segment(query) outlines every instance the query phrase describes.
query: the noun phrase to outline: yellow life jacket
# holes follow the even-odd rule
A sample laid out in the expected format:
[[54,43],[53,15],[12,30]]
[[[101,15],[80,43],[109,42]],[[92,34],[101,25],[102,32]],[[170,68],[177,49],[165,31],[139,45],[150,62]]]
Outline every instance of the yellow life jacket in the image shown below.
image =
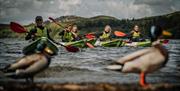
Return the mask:
[[70,32],[64,32],[63,39],[63,41],[68,42],[69,42],[73,41],[74,37],[73,39],[73,34]]
[[48,37],[48,31],[46,27],[45,26],[43,30],[37,27],[36,26],[37,33],[36,31],[36,36],[37,38],[44,37]]
[[100,39],[105,39],[106,40],[110,38],[110,32],[108,33],[103,32],[103,33],[100,37]]
[[140,37],[140,32],[135,32],[134,30],[133,35],[132,33],[133,38],[137,38]]

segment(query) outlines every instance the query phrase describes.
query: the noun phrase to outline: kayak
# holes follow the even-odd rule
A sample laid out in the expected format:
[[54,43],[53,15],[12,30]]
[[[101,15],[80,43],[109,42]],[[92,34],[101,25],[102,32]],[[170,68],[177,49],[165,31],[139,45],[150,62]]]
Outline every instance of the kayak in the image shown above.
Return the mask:
[[54,53],[55,54],[59,53],[58,52],[58,48],[55,43],[52,42],[52,41],[45,37],[42,37],[38,39],[37,40],[32,42],[32,43],[27,46],[23,48],[23,54],[27,55],[30,54],[35,53],[37,48],[37,46],[41,41],[42,43],[42,41],[46,43],[47,47],[51,49]]
[[70,42],[62,42],[60,43],[66,46],[70,46],[68,45],[75,46],[80,48],[84,48],[89,47],[85,44],[87,43],[94,44],[95,42],[95,40],[93,39],[84,39],[82,40]]
[[121,47],[123,42],[123,40],[121,39],[112,39],[114,40],[105,41],[101,41],[97,40],[94,45],[96,46],[107,47]]
[[147,39],[147,40],[139,42],[126,42],[121,39],[114,39],[106,41],[101,41],[97,39],[85,39],[81,40],[72,42],[62,42],[60,43],[66,45],[64,46],[72,45],[70,46],[75,46],[81,48],[85,48],[89,47],[85,44],[88,43],[93,44],[91,45],[98,47],[96,46],[105,47],[121,47],[125,46],[132,47],[150,47],[151,45],[151,41]]
[[[125,42],[121,45],[124,46],[129,46],[138,47],[136,46],[141,47],[150,47],[151,45],[151,41],[147,39],[145,41],[139,42],[129,42],[131,43]],[[169,40],[160,40],[160,43],[163,44],[167,44]]]
[[129,46],[138,47],[136,46],[141,47],[150,47],[151,45],[151,41],[143,41],[141,42],[132,42],[128,43],[124,42],[123,45],[124,46]]
[[[89,43],[95,46],[108,47],[120,47],[123,41],[120,39],[115,39],[107,41],[99,41],[96,39],[83,39],[85,40],[81,40],[72,42],[62,42],[60,43],[66,45],[64,46],[72,45],[70,46],[75,46],[81,48],[86,48],[89,47],[85,44],[88,43]],[[97,45],[97,40],[99,42]]]

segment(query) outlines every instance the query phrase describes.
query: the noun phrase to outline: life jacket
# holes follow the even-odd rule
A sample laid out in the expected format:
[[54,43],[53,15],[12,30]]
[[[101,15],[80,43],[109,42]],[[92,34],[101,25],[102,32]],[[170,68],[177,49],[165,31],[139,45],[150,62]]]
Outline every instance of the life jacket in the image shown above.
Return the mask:
[[133,31],[132,38],[139,38],[140,36],[140,32],[139,31],[137,32]]
[[108,33],[104,32],[103,33],[100,37],[100,39],[107,40],[110,38],[110,34],[111,32]]
[[35,27],[36,29],[36,36],[37,38],[42,37],[48,37],[48,31],[46,27],[45,26],[43,30],[37,27]]
[[70,32],[64,32],[64,34],[62,38],[63,41],[66,42],[71,42],[74,38],[73,39],[73,34]]

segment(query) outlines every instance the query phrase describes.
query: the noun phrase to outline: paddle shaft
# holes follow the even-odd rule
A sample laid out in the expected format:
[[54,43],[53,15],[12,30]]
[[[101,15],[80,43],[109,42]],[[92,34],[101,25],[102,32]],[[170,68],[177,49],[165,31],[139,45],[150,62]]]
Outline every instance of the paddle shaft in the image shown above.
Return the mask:
[[65,27],[58,23],[57,22],[56,20],[51,17],[48,18],[51,20],[56,24],[63,28],[65,28]]
[[60,43],[55,43],[64,47],[66,47],[66,46]]

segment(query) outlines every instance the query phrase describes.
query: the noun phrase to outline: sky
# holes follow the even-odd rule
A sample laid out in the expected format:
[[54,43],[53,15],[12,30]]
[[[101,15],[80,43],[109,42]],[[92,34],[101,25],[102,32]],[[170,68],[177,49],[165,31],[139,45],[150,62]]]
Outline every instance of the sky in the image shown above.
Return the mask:
[[130,18],[128,19],[137,18],[141,18],[150,16],[161,15],[174,12],[176,11],[180,11],[180,0],[0,0],[0,23],[8,23],[12,21],[15,21],[24,24],[28,24],[34,22],[34,18],[39,15],[43,16],[44,20],[47,20],[49,16],[56,18],[62,16],[69,15],[73,15],[85,17],[91,17],[101,15],[106,15],[115,17],[119,19]]

